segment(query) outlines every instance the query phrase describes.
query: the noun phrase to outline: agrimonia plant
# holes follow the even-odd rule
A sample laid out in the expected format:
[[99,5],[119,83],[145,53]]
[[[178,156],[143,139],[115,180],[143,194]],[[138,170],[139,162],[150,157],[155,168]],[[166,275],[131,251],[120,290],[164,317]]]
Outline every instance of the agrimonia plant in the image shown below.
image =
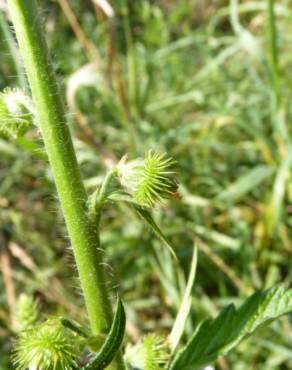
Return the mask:
[[[18,303],[17,322],[18,336],[13,355],[13,361],[17,369],[44,370],[84,369],[141,370],[192,370],[202,368],[235,347],[241,340],[250,335],[260,326],[292,311],[292,290],[280,285],[252,295],[237,309],[232,305],[224,309],[215,319],[205,320],[197,328],[190,340],[184,345],[180,344],[191,305],[190,300],[197,262],[197,252],[195,248],[187,288],[171,332],[167,338],[160,337],[155,333],[147,335],[134,345],[127,345],[124,356],[120,350],[124,336],[126,316],[122,302],[118,297],[114,316],[112,310],[106,276],[103,268],[99,237],[99,221],[106,202],[127,201],[174,254],[167,239],[151,216],[151,208],[173,195],[177,189],[173,160],[164,153],[149,151],[144,158],[129,160],[126,156],[108,172],[101,187],[88,197],[81,178],[61,98],[58,90],[39,18],[36,0],[7,0],[8,5],[29,81],[32,97],[21,90],[5,90],[0,96],[0,134],[6,137],[16,138],[26,132],[35,123],[41,131],[72,245],[89,318],[90,330],[67,318],[57,317],[42,320],[39,305],[28,296],[21,296]],[[84,353],[89,354],[86,364],[81,366],[78,361]]]

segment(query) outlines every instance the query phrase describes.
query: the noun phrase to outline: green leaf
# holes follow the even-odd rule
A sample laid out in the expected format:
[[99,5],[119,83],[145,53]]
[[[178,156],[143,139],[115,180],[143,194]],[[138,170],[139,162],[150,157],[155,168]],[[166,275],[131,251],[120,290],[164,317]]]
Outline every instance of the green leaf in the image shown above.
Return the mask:
[[119,298],[117,305],[115,316],[109,333],[103,345],[100,350],[95,356],[90,363],[83,368],[85,370],[102,370],[106,368],[110,364],[114,358],[122,343],[124,335],[125,329],[126,318],[124,308],[121,300]]
[[162,241],[169,250],[175,259],[177,260],[177,257],[168,239],[156,223],[153,218],[151,214],[147,209],[134,205],[134,207],[137,212],[144,220],[153,231]]
[[156,223],[151,214],[147,209],[143,208],[136,203],[129,195],[123,192],[116,191],[112,193],[111,193],[108,198],[109,199],[113,201],[121,201],[129,203],[133,206],[135,210],[142,218],[152,230],[164,244],[169,250],[173,257],[177,260],[177,257],[168,239]]
[[217,357],[226,353],[238,344],[242,340],[253,333],[258,327],[268,323],[280,316],[288,313],[292,311],[292,289],[286,289],[282,286],[277,286],[262,292],[257,292],[248,298],[238,310],[232,304],[226,308],[214,319],[204,321],[185,347],[179,352],[170,366],[170,370],[194,370],[204,366],[216,360]]

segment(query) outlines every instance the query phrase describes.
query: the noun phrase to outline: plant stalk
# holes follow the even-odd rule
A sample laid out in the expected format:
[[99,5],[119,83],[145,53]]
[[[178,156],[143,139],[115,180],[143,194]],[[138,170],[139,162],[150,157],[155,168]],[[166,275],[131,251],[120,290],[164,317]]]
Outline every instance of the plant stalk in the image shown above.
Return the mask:
[[[102,256],[99,247],[99,240],[98,229],[89,216],[88,207],[88,200],[81,177],[69,129],[67,125],[65,111],[56,81],[40,21],[36,0],[7,0],[8,4],[30,86],[36,109],[36,115],[43,138],[56,185],[60,201],[74,253],[91,327],[93,334],[105,333],[109,330],[113,316],[105,274],[102,262]],[[124,365],[120,353],[108,368],[114,370],[124,370]]]

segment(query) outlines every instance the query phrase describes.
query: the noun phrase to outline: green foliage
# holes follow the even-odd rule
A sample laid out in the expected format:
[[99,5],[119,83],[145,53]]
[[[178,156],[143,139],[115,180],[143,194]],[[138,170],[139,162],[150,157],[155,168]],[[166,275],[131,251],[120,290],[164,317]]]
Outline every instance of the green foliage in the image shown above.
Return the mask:
[[[209,254],[198,248],[198,264],[195,283],[190,290],[186,307],[190,309],[181,336],[180,346],[190,341],[199,323],[207,317],[216,317],[222,308],[233,302],[238,303],[243,294],[284,282],[291,283],[292,198],[291,175],[291,72],[291,0],[263,1],[145,0],[112,2],[114,17],[107,18],[93,0],[64,1],[68,3],[79,24],[82,36],[56,1],[39,2],[42,21],[51,50],[59,84],[63,90],[62,101],[68,104],[69,125],[87,193],[92,193],[104,183],[105,168],[117,166],[121,157],[128,152],[130,158],[142,157],[151,148],[176,160],[179,171],[180,197],[151,210],[142,207],[143,215],[133,205],[133,196],[125,193],[106,193],[107,207],[103,208],[99,225],[101,245],[96,242],[94,248],[105,248],[104,262],[113,267],[114,275],[106,266],[106,275],[127,303],[129,329],[127,337],[136,342],[143,333],[157,331],[171,333],[173,323],[184,299],[194,241],[199,237],[209,248]],[[99,350],[104,339],[88,332],[83,300],[71,279],[77,275],[68,256],[68,240],[46,155],[38,136],[32,132],[15,140],[0,140],[0,241],[4,235],[12,262],[12,278],[17,292],[28,292],[46,303],[43,315],[65,315],[78,321],[90,336],[89,346],[94,352]],[[287,370],[292,368],[291,344],[288,337],[292,329],[291,320],[287,317],[259,331],[231,351],[213,366],[241,370],[251,366],[259,370]],[[10,26],[11,18],[4,10],[0,19],[1,27],[0,79],[1,91],[6,86],[25,86],[20,80],[26,80]],[[13,369],[9,359],[15,326],[10,321],[10,296],[0,275],[0,369]],[[168,250],[162,246],[164,238],[175,250],[179,263],[175,262]],[[72,181],[72,171],[65,171],[68,182]],[[164,236],[157,240],[156,226]],[[145,223],[154,233],[147,232],[141,218]],[[119,10],[128,4],[128,13]],[[13,249],[16,243],[23,253]],[[89,279],[92,287],[97,279]]]
[[198,369],[216,360],[218,356],[225,354],[237,345],[241,340],[250,335],[259,327],[270,322],[279,317],[292,311],[292,289],[286,289],[282,286],[272,288],[263,292],[258,292],[254,294],[245,301],[241,307],[236,310],[234,305],[230,305],[220,313],[218,317],[213,320],[207,320],[203,322],[198,330],[190,340],[184,349],[178,353],[170,368],[172,370],[189,370]]

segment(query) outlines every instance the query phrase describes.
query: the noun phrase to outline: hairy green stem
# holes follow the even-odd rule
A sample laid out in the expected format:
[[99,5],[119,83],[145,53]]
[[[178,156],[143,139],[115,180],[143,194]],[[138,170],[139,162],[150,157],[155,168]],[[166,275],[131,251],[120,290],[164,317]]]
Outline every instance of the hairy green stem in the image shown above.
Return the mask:
[[[92,332],[98,334],[109,330],[113,317],[103,265],[101,252],[99,248],[99,237],[97,228],[90,218],[87,205],[88,201],[78,166],[69,129],[67,125],[64,107],[60,96],[40,22],[40,17],[38,13],[36,0],[8,0],[9,9],[20,48],[36,108],[36,113],[50,163],[72,245],[80,278]],[[124,365],[121,357],[119,354],[109,369],[124,370]]]

